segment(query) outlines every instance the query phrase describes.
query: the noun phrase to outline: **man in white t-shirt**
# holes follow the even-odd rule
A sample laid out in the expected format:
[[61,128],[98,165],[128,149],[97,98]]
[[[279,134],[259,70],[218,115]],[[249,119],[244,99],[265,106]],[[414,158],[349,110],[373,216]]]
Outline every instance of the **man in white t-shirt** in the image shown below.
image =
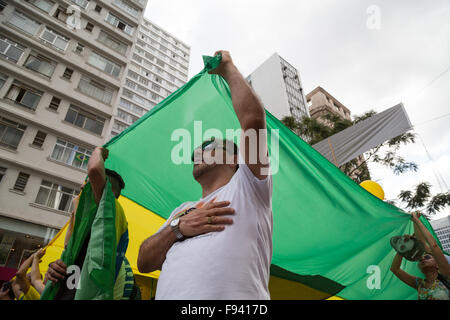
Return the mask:
[[[270,299],[268,287],[272,254],[272,178],[270,174],[267,147],[265,112],[262,104],[234,64],[228,52],[219,51],[222,55],[222,63],[209,73],[221,75],[227,82],[230,88],[234,108],[242,129],[240,153],[235,144],[231,141],[212,138],[193,151],[194,166],[193,173],[194,178],[202,187],[202,198],[194,202],[185,202],[173,211],[169,218],[159,231],[141,244],[138,260],[139,271],[144,273],[161,270],[155,299],[196,299],[200,300],[257,299]],[[258,133],[253,135],[246,133],[253,132]]]

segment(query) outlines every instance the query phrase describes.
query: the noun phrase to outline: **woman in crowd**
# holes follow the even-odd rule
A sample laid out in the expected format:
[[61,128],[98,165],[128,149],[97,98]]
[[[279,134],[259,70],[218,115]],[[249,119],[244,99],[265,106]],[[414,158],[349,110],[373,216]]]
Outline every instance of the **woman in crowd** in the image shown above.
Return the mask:
[[420,213],[412,213],[412,220],[415,226],[416,236],[423,241],[427,252],[421,258],[418,266],[424,276],[424,279],[413,276],[406,272],[400,268],[403,257],[397,253],[394,259],[390,270],[404,283],[417,290],[419,300],[450,300],[449,295],[448,282],[450,278],[450,266],[442,251],[433,237],[426,227],[419,221]]

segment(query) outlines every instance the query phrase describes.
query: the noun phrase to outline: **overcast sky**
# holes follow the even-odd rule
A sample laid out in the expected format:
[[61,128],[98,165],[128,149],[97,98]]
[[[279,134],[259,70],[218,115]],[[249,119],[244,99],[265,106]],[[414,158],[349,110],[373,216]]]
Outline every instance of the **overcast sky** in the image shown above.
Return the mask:
[[[427,181],[433,185],[433,193],[448,191],[450,182],[450,88],[450,0],[399,0],[395,1],[335,0],[281,0],[277,1],[257,0],[149,0],[144,16],[192,47],[188,77],[195,75],[203,68],[201,55],[213,55],[216,50],[222,49],[229,50],[235,63],[244,75],[248,75],[275,52],[279,54],[298,69],[306,94],[318,86],[322,86],[349,109],[353,115],[372,109],[379,112],[403,102],[411,121],[420,137],[414,145],[403,147],[400,153],[409,161],[415,161],[419,166],[419,172],[396,176],[391,171],[371,165],[372,178],[381,184],[388,199],[395,199],[401,190],[410,189],[420,182]],[[438,173],[443,179],[448,189],[441,190],[436,179]],[[434,217],[440,218],[450,214],[449,208]],[[433,161],[427,156],[422,139]],[[432,121],[427,121],[438,117],[442,118]]]

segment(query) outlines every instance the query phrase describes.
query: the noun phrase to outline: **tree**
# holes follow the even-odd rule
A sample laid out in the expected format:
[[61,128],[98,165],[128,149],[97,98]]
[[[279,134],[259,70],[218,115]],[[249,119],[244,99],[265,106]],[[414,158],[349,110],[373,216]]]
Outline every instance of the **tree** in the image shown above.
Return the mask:
[[[417,171],[418,167],[414,162],[408,162],[402,157],[398,155],[398,151],[403,144],[415,143],[416,134],[408,132],[383,143],[365,153],[363,157],[359,157],[352,160],[341,166],[340,169],[350,177],[358,184],[365,180],[370,180],[370,174],[368,168],[368,163],[371,162],[380,164],[389,168],[397,175],[409,171]],[[297,121],[294,117],[283,117],[282,122],[295,133],[306,141],[311,145],[315,144],[343,130],[376,114],[372,109],[360,115],[355,115],[353,121],[341,118],[337,115],[329,113],[321,117],[320,120],[304,117],[301,121]]]
[[420,210],[425,212],[429,215],[435,214],[445,207],[450,205],[450,192],[442,193],[432,196],[430,191],[431,185],[427,182],[423,182],[414,187],[414,191],[406,190],[402,190],[398,196],[398,197],[402,202],[406,203],[406,208],[413,210]]

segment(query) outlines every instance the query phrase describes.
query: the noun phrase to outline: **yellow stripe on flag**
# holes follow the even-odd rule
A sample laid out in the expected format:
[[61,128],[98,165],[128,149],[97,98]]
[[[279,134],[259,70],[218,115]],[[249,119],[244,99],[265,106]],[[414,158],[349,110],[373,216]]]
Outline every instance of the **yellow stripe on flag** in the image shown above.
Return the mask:
[[[138,271],[137,266],[137,259],[141,243],[156,232],[164,223],[165,219],[141,206],[125,197],[121,196],[118,200],[123,208],[128,222],[129,243],[126,255],[135,274],[147,277],[158,278],[159,274],[159,271],[153,272],[149,274],[143,274]],[[59,259],[64,249],[64,242],[66,233],[68,226],[68,221],[66,224],[50,242],[46,247],[46,252],[40,264],[40,271],[44,276],[48,268],[48,264]]]

